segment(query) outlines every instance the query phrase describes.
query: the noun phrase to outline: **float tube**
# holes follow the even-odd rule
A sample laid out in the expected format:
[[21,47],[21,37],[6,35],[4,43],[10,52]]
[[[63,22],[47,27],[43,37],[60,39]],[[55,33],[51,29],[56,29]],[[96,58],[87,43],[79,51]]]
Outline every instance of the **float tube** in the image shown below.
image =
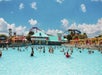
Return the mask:
[[68,53],[68,51],[65,56],[67,57],[65,58],[69,58],[70,56]]

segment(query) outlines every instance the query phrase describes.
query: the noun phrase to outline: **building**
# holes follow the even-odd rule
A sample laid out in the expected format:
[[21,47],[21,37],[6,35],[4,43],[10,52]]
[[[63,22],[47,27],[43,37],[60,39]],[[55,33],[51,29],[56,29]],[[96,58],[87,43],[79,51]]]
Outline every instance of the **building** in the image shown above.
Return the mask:
[[26,41],[26,37],[24,36],[12,36],[12,43],[22,43]]
[[49,36],[45,33],[41,31],[39,31],[37,32],[31,36],[31,40],[33,44],[48,44]]
[[99,38],[92,38],[80,39],[76,41],[77,40],[72,40],[71,39],[70,44],[75,45],[77,43],[79,45],[102,45],[102,37],[97,37]]
[[33,44],[37,45],[35,44],[39,45],[37,44],[42,45],[61,45],[62,43],[68,41],[62,37],[64,36],[59,35],[53,36],[55,35],[49,35],[41,31],[37,31],[36,33],[31,36],[32,45]]

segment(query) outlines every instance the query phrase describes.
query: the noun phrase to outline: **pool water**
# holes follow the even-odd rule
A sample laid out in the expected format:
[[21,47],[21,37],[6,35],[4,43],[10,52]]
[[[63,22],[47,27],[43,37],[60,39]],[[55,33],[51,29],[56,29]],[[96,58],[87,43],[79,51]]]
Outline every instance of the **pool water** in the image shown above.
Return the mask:
[[[50,46],[44,46],[46,51],[45,52],[45,53],[42,52],[43,48],[41,49],[39,49],[39,46],[34,46],[34,56],[32,57],[30,56],[31,52],[31,46],[29,46],[26,50],[25,47],[20,47],[21,51],[18,51],[16,46],[15,49],[10,48],[9,47],[7,51],[6,49],[2,51],[3,55],[0,59],[0,75],[102,75],[102,55],[99,51],[95,50],[94,53],[89,54],[88,51],[88,49],[83,49],[81,53],[79,52],[80,50],[76,48],[73,48],[73,53],[70,58],[66,58],[64,54],[64,52],[60,52],[60,50],[64,49],[66,51],[70,49],[70,47],[60,46],[51,46],[54,48],[54,52],[53,54],[48,52],[48,50]],[[2,48],[0,49],[1,51],[2,49]],[[70,51],[69,52],[70,54]]]

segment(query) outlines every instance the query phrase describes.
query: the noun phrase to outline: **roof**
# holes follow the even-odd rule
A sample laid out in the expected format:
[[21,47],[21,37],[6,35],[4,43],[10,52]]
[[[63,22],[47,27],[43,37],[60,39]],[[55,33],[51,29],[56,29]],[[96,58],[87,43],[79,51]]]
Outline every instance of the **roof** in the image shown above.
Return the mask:
[[38,32],[32,35],[32,37],[49,37],[47,34],[41,31],[38,31]]

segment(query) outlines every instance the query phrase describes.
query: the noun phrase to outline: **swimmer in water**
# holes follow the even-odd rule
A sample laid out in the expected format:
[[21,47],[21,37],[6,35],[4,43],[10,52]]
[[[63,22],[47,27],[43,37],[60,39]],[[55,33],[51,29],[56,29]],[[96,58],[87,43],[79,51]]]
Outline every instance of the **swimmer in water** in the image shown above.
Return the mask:
[[81,49],[79,52],[81,53]]
[[2,55],[2,51],[0,49],[0,58]]
[[91,51],[89,49],[88,53],[91,54]]
[[68,52],[66,54],[66,58],[69,58],[70,56]]
[[32,46],[31,56],[34,56],[34,51]]
[[45,48],[44,46],[43,53],[45,53]]

